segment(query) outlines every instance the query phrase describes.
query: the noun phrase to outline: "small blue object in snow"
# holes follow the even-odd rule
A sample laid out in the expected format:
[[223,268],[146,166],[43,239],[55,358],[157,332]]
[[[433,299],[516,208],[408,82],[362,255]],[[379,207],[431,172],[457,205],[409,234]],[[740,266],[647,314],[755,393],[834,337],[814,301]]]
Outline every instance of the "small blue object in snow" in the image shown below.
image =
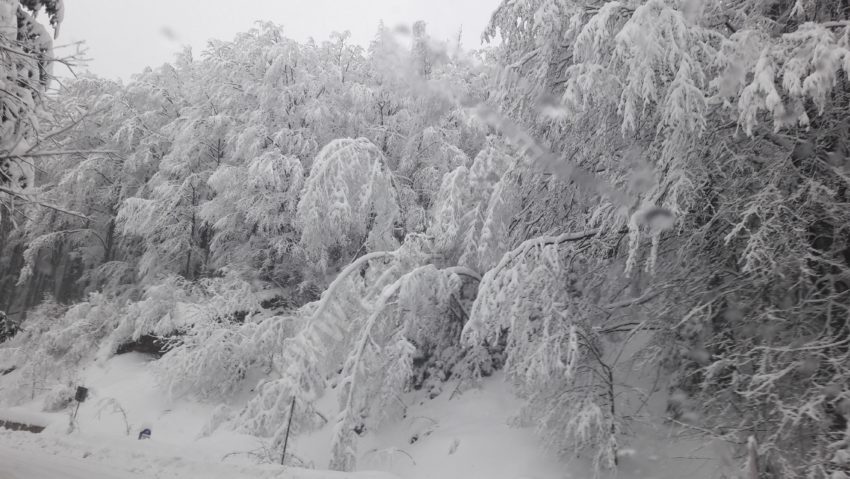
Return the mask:
[[140,440],[145,439],[149,439],[151,435],[151,430],[146,428],[141,431],[138,438]]

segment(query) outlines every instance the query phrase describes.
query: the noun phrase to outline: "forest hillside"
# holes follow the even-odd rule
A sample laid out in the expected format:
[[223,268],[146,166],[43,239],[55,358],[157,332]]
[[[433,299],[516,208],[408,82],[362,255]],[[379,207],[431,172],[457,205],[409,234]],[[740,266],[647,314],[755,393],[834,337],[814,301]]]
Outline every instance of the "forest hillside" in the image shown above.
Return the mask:
[[211,41],[203,51],[184,50],[172,63],[140,72],[126,83],[85,74],[50,85],[51,38],[62,20],[62,0],[0,0],[0,311],[0,404],[11,407],[39,400],[46,410],[71,412],[82,372],[128,353],[143,353],[162,396],[216,406],[210,427],[261,438],[273,452],[329,427],[327,468],[347,472],[360,468],[363,436],[406,419],[411,400],[440,401],[477,391],[498,377],[520,401],[511,424],[536,430],[539,448],[586,463],[598,475],[614,474],[650,433],[724,445],[716,461],[730,478],[844,478],[850,476],[850,13],[848,0],[505,0],[492,15],[481,50],[466,51],[456,42],[433,39],[422,21],[405,30],[380,25],[368,49],[355,45],[345,32],[320,41],[294,42],[280,25],[264,22],[228,41]]

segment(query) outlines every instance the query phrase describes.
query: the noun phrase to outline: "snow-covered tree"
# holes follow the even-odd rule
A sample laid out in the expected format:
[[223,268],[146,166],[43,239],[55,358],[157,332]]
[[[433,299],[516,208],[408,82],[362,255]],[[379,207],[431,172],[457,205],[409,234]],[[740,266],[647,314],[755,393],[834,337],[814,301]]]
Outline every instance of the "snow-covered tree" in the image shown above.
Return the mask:
[[489,258],[498,257],[506,251],[506,247],[488,243],[498,238],[507,238],[507,235],[496,236],[492,230],[500,226],[507,229],[514,212],[503,206],[511,200],[510,184],[512,180],[507,171],[512,161],[510,156],[493,143],[479,152],[470,167],[462,166],[444,175],[433,211],[434,218],[430,230],[437,238],[439,248],[450,262],[464,265],[479,271],[481,255]]
[[[38,142],[39,119],[42,105],[52,69],[53,53],[53,37],[59,33],[59,28],[64,17],[64,5],[62,0],[39,1],[35,0],[3,0],[0,4],[0,77],[4,86],[0,94],[0,112],[2,116],[0,123],[0,215],[9,216],[16,208],[16,203],[30,201],[26,194],[35,182],[35,171],[30,154]],[[46,28],[34,18],[43,8],[46,12],[54,32],[52,36]]]
[[220,167],[211,176],[208,181],[216,195],[201,207],[200,216],[211,225],[214,231],[210,247],[214,267],[247,268],[258,270],[276,279],[286,275],[285,266],[293,266],[285,260],[293,254],[293,248],[298,242],[294,221],[297,206],[304,179],[303,166],[297,157],[282,155],[279,151],[271,150],[256,157],[246,165]]
[[[254,336],[257,347],[269,354],[273,373],[257,386],[257,395],[248,402],[238,419],[240,428],[253,433],[272,438],[275,445],[282,444],[290,416],[290,404],[294,400],[298,415],[292,422],[295,434],[320,426],[323,418],[317,414],[314,403],[324,392],[327,380],[336,370],[351,343],[350,335],[354,325],[345,319],[350,315],[362,315],[365,301],[374,296],[376,288],[395,277],[398,267],[392,264],[395,253],[386,251],[367,253],[355,260],[338,274],[318,301],[304,306],[295,315],[271,317],[259,323]],[[377,279],[377,286],[369,287],[363,280],[362,274]]]
[[[844,128],[837,120],[844,112],[847,39],[846,7],[840,2],[714,2],[676,1],[600,2],[533,0],[503,3],[493,17],[488,35],[500,34],[504,43],[495,53],[503,66],[496,98],[502,113],[484,109],[485,117],[519,148],[530,171],[521,171],[523,212],[515,229],[530,238],[556,226],[558,232],[600,228],[596,244],[587,251],[598,261],[608,261],[612,278],[620,270],[631,276],[621,286],[636,301],[656,288],[663,291],[651,301],[638,303],[654,312],[653,331],[658,331],[649,349],[676,374],[676,385],[704,401],[705,427],[721,437],[741,442],[756,430],[760,473],[786,477],[828,477],[836,468],[829,461],[847,418],[835,408],[845,397],[844,387],[823,391],[813,384],[844,384],[847,370],[834,361],[844,361],[847,321],[834,319],[846,307],[846,283],[826,279],[846,275],[846,208],[842,208],[846,190]],[[804,451],[796,448],[801,435],[811,439]],[[541,181],[539,175],[553,175],[554,180]],[[608,297],[616,303],[630,300]]]
[[158,363],[160,381],[165,390],[173,397],[188,395],[201,399],[218,399],[232,395],[244,384],[249,373],[264,359],[261,351],[255,348],[250,331],[253,326],[254,316],[261,311],[259,296],[252,285],[236,277],[205,279],[193,288],[192,295],[176,312],[182,316],[179,339],[174,341],[169,350]]
[[[400,395],[408,390],[414,372],[413,363],[416,357],[428,354],[451,355],[453,346],[457,346],[460,336],[459,320],[450,314],[451,302],[462,283],[452,270],[439,270],[433,265],[427,264],[414,268],[383,288],[366,310],[364,320],[360,320],[355,330],[355,341],[343,365],[339,387],[340,411],[335,425],[330,467],[336,470],[351,471],[356,463],[356,431],[374,428],[386,420],[401,417],[407,409]],[[453,363],[456,358],[450,357],[448,362]]]
[[393,234],[398,214],[398,202],[392,174],[388,167],[384,156],[376,146],[365,138],[335,140],[321,149],[314,161],[297,210],[296,223],[301,232],[300,246],[305,252],[309,260],[316,262],[320,270],[347,260],[360,253],[393,249],[397,242]]

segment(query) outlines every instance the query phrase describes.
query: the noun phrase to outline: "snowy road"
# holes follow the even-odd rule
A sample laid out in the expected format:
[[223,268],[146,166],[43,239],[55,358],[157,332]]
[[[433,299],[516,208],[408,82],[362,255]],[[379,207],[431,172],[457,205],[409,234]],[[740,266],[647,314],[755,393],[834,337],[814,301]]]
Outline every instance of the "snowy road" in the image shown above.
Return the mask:
[[100,465],[81,459],[20,451],[0,446],[0,479],[141,479],[142,476],[133,475],[125,472],[106,469]]

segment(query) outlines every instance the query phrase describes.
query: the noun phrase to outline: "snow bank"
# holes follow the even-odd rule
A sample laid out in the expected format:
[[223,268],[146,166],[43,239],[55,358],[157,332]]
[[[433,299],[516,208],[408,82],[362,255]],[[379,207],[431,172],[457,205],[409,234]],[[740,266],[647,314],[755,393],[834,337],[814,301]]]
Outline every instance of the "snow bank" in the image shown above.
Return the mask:
[[11,408],[0,408],[0,421],[4,421],[18,423],[28,425],[45,427],[53,421],[53,419],[50,415],[33,411],[28,409],[17,407],[13,407]]

